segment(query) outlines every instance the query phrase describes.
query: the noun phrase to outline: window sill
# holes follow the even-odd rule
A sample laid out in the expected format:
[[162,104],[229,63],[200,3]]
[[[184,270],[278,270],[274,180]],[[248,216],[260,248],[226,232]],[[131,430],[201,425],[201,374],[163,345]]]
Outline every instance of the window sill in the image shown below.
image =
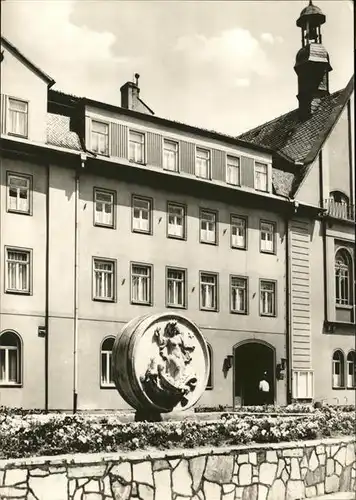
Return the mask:
[[28,134],[19,134],[12,132],[8,131],[7,134],[8,136],[12,136],[15,137],[28,139]]
[[110,389],[108,390],[116,389],[116,387],[114,383],[112,384],[102,384],[100,385],[100,389],[106,390]]
[[133,159],[129,159],[129,162],[132,163],[139,165],[147,166],[147,163],[143,161],[137,161]]
[[135,233],[148,235],[152,236],[152,231],[141,230],[137,229],[132,229],[132,232]]
[[211,387],[207,387],[206,386],[205,391],[212,391],[213,389],[212,385]]
[[187,309],[187,306],[185,305],[178,305],[170,304],[166,304],[167,309],[168,308],[177,309]]
[[144,306],[153,306],[153,303],[151,302],[142,302],[131,300],[131,304],[135,305]]
[[269,318],[275,318],[278,316],[275,314],[266,314],[260,313],[260,317]]
[[342,386],[343,387],[334,387],[333,385],[332,390],[346,390],[346,387]]
[[218,243],[216,242],[212,242],[208,241],[200,240],[200,243],[203,244],[215,246],[218,246]]
[[91,150],[91,152],[95,154],[95,156],[100,156],[106,158],[110,158],[110,154],[109,152],[105,153],[96,151],[95,150]]
[[13,290],[8,289],[4,292],[8,294],[19,295],[31,296],[32,295],[31,291]]
[[247,246],[235,246],[231,245],[231,249],[236,250],[241,250],[245,251],[247,250]]
[[93,297],[93,299],[92,300],[96,302],[112,303],[116,303],[116,299],[107,298]]
[[205,308],[201,307],[200,310],[206,312],[219,312],[219,311],[216,307],[215,309]]
[[186,240],[186,237],[184,236],[179,236],[167,234],[167,238],[172,239],[184,241]]
[[276,255],[276,254],[275,250],[264,250],[260,249],[260,253],[272,255]]
[[94,222],[94,226],[96,227],[110,229],[115,229],[115,226],[114,225],[110,225]]
[[335,305],[336,309],[351,310],[352,310],[354,306],[349,304],[338,304],[336,303]]
[[12,209],[7,209],[8,214],[9,213],[22,215],[31,216],[32,216],[32,213],[29,211],[24,211]]
[[240,311],[230,310],[230,313],[233,314],[247,316],[248,314],[248,312],[246,311]]
[[3,388],[22,388],[23,386],[23,384],[21,383],[4,383],[0,382],[0,387]]
[[330,321],[324,321],[324,328],[326,333],[335,333],[335,330],[339,328],[343,328],[350,331],[346,332],[349,334],[354,334],[355,325],[355,321],[351,322]]

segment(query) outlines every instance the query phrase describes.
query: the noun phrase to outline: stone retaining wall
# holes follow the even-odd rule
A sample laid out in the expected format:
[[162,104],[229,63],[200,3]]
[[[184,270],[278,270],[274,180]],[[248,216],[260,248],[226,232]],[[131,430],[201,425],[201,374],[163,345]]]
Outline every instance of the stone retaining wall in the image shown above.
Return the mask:
[[338,439],[231,447],[227,448],[182,450],[85,455],[69,455],[0,461],[0,499],[53,500],[189,500],[296,500],[339,491],[354,491],[356,472],[355,438],[342,437]]

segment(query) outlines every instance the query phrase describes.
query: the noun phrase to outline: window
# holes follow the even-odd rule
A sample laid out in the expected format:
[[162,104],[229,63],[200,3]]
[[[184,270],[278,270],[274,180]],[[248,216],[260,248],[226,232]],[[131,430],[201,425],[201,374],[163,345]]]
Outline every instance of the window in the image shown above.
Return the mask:
[[231,289],[231,312],[243,314],[247,314],[247,278],[239,277],[235,276],[231,276],[231,283],[230,281]]
[[351,259],[349,254],[346,250],[342,249],[336,253],[335,260],[335,291],[336,305],[351,305],[352,303],[351,291],[352,283],[352,274]]
[[167,306],[176,307],[185,307],[186,287],[186,271],[181,269],[171,268],[167,268]]
[[94,272],[93,280],[94,284],[93,297],[94,300],[98,300],[115,301],[115,262],[110,260],[94,258],[93,261],[93,274]]
[[112,368],[112,351],[115,339],[111,337],[104,339],[101,346],[101,387],[113,387],[114,385],[113,375]]
[[208,343],[206,343],[208,349],[209,363],[209,374],[207,383],[206,388],[206,390],[212,390],[213,388],[213,354],[211,345]]
[[247,224],[246,219],[241,217],[233,216],[232,214],[231,219],[231,247],[234,248],[246,249],[247,243],[247,228],[246,230]]
[[174,203],[168,203],[167,210],[167,236],[175,238],[184,239],[186,236],[186,227],[185,207]]
[[216,244],[216,226],[217,226],[216,222],[217,216],[216,212],[213,212],[205,210],[200,210],[200,241],[206,243]]
[[347,388],[355,388],[356,384],[356,355],[355,351],[350,351],[347,356]]
[[109,125],[100,121],[92,120],[91,141],[91,148],[93,152],[104,155],[109,155]]
[[239,157],[227,156],[227,171],[226,175],[227,183],[235,185],[239,185],[240,183],[240,161]]
[[142,133],[131,131],[129,133],[129,160],[138,163],[144,163],[145,153],[144,155],[145,141],[145,135]]
[[30,258],[31,256],[30,251],[17,249],[7,248],[6,251],[7,270],[6,279],[6,291],[10,292],[25,293],[30,293]]
[[197,146],[196,151],[196,176],[199,177],[209,179],[210,175],[210,151],[205,149],[199,148]]
[[255,162],[255,189],[261,191],[267,191],[268,189],[268,168],[267,164],[259,163],[260,162]]
[[106,191],[95,189],[94,192],[94,221],[95,225],[105,226],[113,228],[114,226],[114,216],[115,196],[115,192]]
[[273,223],[260,221],[260,251],[264,253],[274,253],[275,249],[275,224]]
[[5,331],[0,336],[0,385],[17,385],[21,383],[21,342],[19,337],[15,332]]
[[276,283],[272,281],[260,280],[260,316],[275,316],[276,314],[275,294],[276,290]]
[[131,271],[131,294],[132,302],[138,304],[142,304],[151,305],[152,303],[151,275],[152,271],[152,267],[149,265],[136,264],[132,264]]
[[12,174],[8,173],[7,181],[8,187],[8,211],[29,214],[30,212],[31,179],[30,177],[16,174]]
[[17,136],[27,137],[28,133],[28,103],[24,101],[16,99],[9,98],[9,128],[8,130],[10,134],[19,135]]
[[332,369],[333,379],[332,384],[333,382],[333,388],[340,388],[344,387],[344,355],[342,351],[338,350],[334,352],[332,362]]
[[163,145],[163,165],[164,169],[172,171],[178,171],[178,143],[164,138]]
[[217,286],[217,275],[212,273],[200,273],[200,302],[202,310],[209,310],[216,311],[218,307]]
[[132,228],[134,232],[151,233],[151,200],[149,199],[133,196],[132,203]]

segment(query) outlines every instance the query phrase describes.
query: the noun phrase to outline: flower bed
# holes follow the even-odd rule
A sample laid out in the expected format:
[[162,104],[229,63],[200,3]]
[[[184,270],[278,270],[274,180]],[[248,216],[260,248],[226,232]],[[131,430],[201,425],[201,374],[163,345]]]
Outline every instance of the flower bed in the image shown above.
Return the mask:
[[274,442],[310,439],[339,435],[355,435],[355,412],[326,407],[313,411],[307,416],[282,415],[275,417],[270,416],[227,414],[219,420],[203,422],[198,420],[192,421],[121,423],[118,416],[90,416],[82,414],[69,416],[61,414],[47,415],[29,414],[25,415],[2,411],[0,415],[0,458],[9,458],[44,455],[53,455],[69,453],[78,453],[109,452],[122,450],[147,449],[193,448],[199,446],[219,446],[252,443]]

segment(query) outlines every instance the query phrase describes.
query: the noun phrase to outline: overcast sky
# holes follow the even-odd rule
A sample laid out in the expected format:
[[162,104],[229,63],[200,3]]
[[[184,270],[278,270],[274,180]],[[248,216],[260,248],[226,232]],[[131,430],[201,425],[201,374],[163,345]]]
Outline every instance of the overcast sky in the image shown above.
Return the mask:
[[[300,29],[295,24],[300,12],[309,2],[296,0],[228,1],[176,1],[68,0],[7,0],[2,3],[2,34],[30,59],[57,81],[54,88],[73,94],[120,105],[120,86],[132,78],[135,72],[140,73],[141,98],[154,110],[156,115],[235,135],[296,107],[297,79],[293,69],[296,53],[301,45]],[[315,1],[327,17],[323,30],[323,43],[329,52],[333,69],[330,78],[331,92],[344,87],[353,73],[353,5],[351,0]]]

